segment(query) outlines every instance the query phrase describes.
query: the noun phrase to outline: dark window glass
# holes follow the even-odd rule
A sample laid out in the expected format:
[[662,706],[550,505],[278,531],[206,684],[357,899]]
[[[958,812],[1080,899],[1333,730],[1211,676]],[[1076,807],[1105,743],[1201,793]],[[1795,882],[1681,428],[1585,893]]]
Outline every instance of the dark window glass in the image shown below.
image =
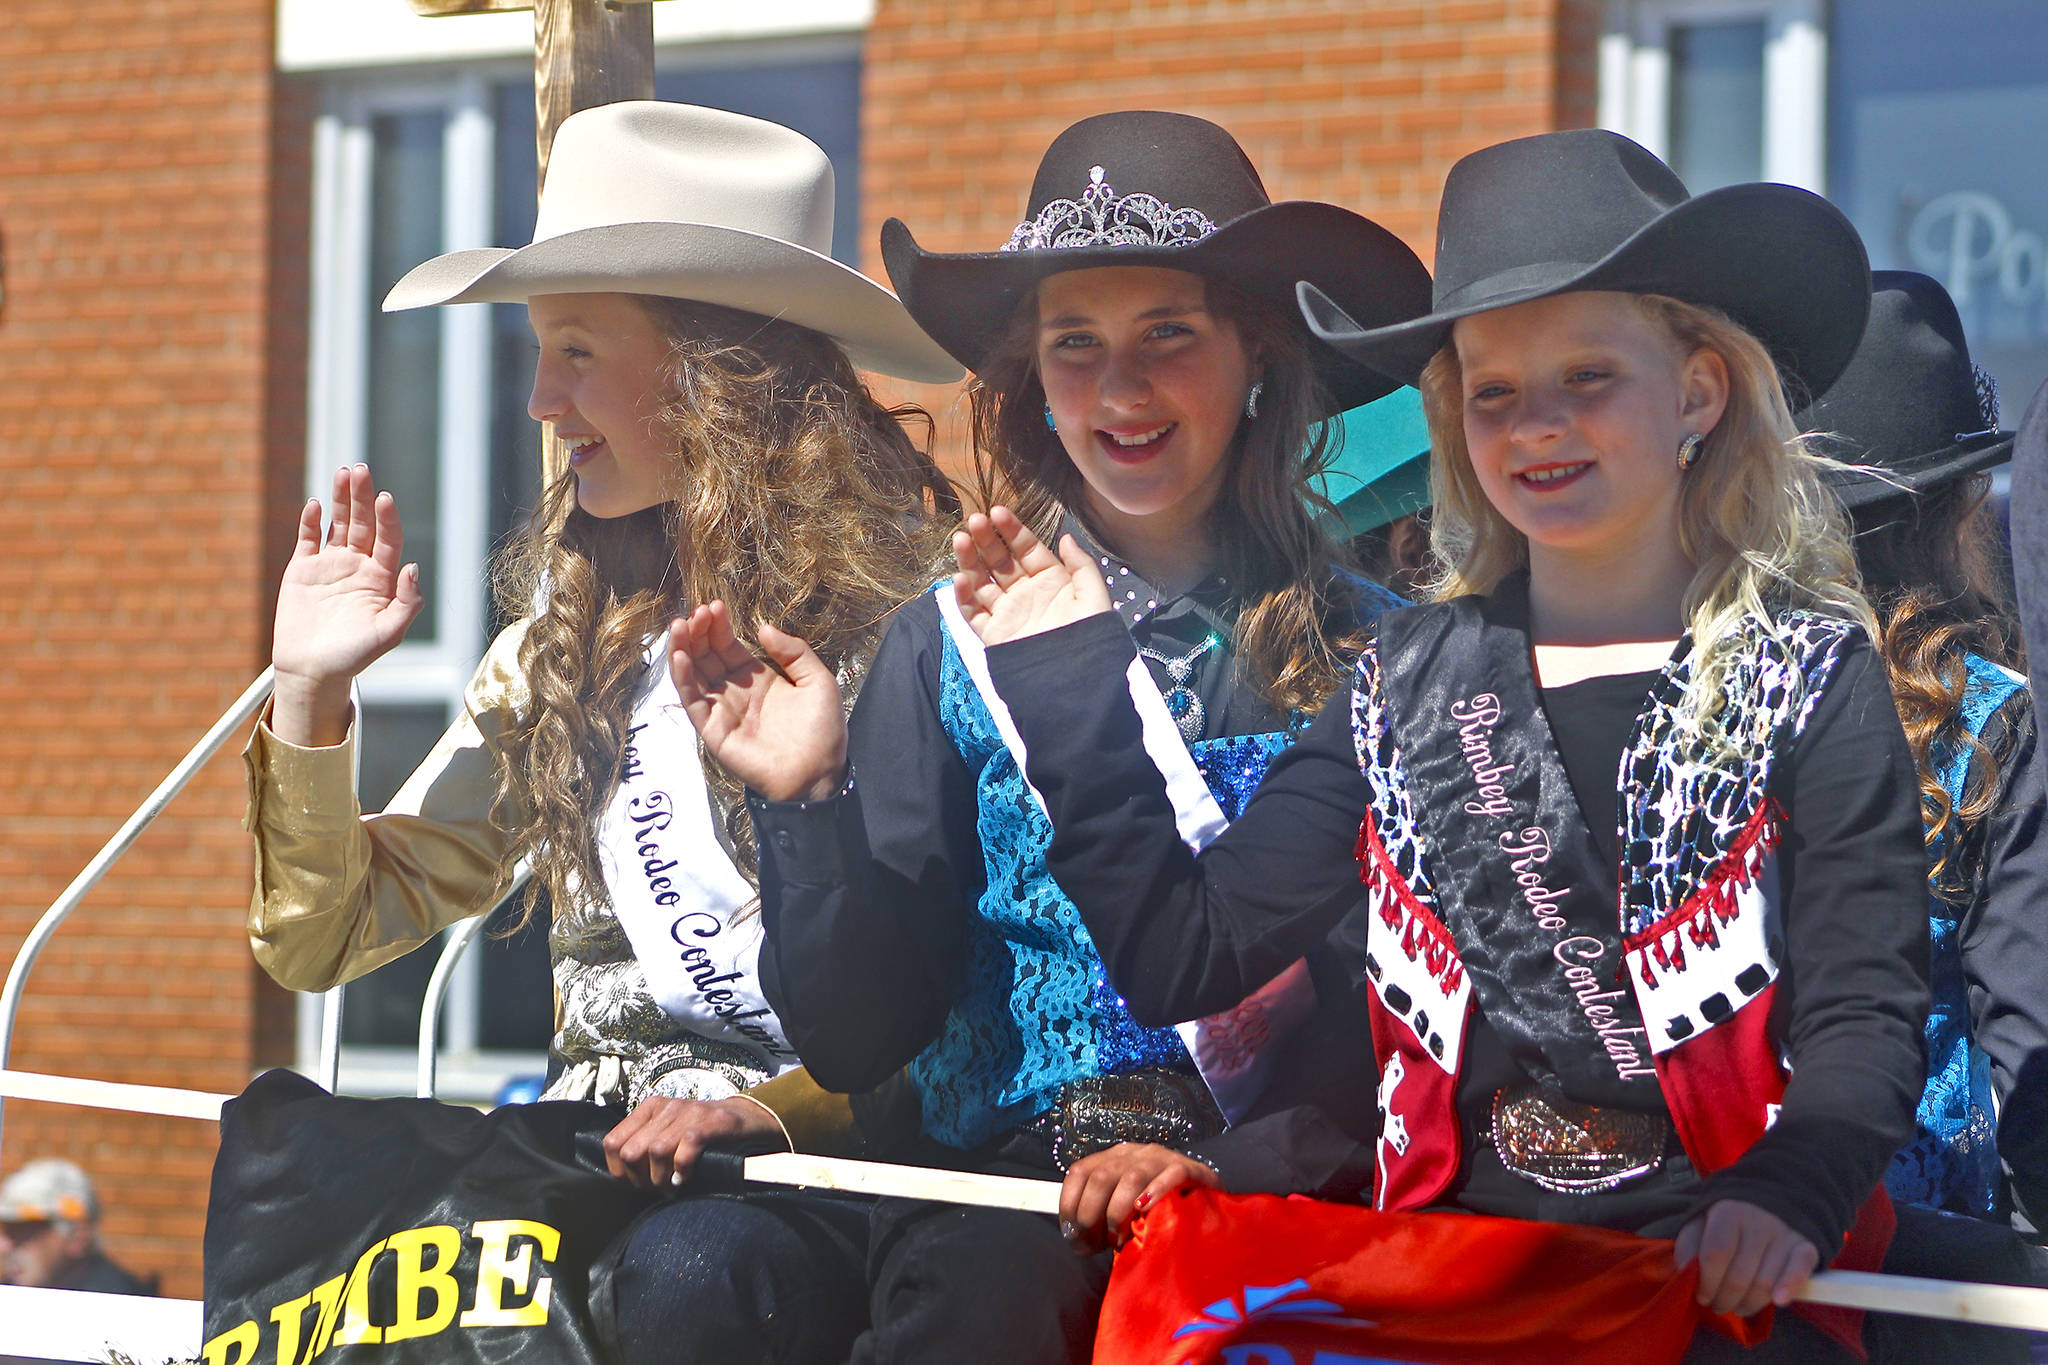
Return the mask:
[[[419,1012],[438,952],[437,943],[430,943],[347,985],[343,1019],[343,1040],[345,1044],[406,1047],[417,1044]],[[361,758],[359,785],[363,810],[382,810],[449,724],[445,705],[365,704],[359,730]]]
[[1958,304],[1973,359],[1994,376],[2001,391],[2004,425],[2016,422],[2034,391],[2048,378],[2048,175],[2048,6],[2037,0],[1974,0],[1970,5],[1931,5],[1922,0],[1860,0],[1832,7],[1829,40],[1829,196],[1849,214],[1864,238],[1874,267],[1919,270],[1941,280]]
[[[432,308],[382,313],[382,297],[407,270],[441,252],[443,240],[443,113],[381,115],[372,120],[373,156],[367,347],[366,459],[379,486],[393,491],[404,516],[407,556],[421,563],[424,583],[438,582],[438,529],[440,386],[440,311]],[[412,641],[433,641],[438,632],[433,592],[429,591],[425,608],[407,633]]]
[[1669,162],[1694,194],[1731,184],[1762,179],[1764,23],[1757,21],[1682,25],[1673,29],[1669,44],[1670,63]]

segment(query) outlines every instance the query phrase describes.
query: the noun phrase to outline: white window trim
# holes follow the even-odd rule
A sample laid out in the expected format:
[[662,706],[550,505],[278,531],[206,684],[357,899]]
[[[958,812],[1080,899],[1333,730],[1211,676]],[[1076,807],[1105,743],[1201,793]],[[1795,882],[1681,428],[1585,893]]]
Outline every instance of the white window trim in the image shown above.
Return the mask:
[[1763,141],[1763,178],[1825,193],[1827,85],[1826,0],[1608,0],[1599,52],[1599,124],[1635,140],[1659,156],[1669,156],[1670,33],[1685,23],[1758,19],[1765,22]]
[[[327,500],[335,468],[370,458],[363,421],[367,388],[367,315],[372,117],[427,109],[445,113],[442,251],[491,245],[494,119],[488,104],[495,70],[480,64],[431,82],[368,80],[331,90],[315,123],[308,410],[307,495]],[[491,337],[488,304],[438,308],[440,333],[438,565],[422,565],[423,586],[436,602],[437,639],[403,642],[361,675],[358,692],[368,706],[440,703],[452,715],[479,660],[488,594],[482,577],[489,547]],[[481,953],[470,951],[458,965],[447,993],[438,1068],[441,1094],[452,1099],[488,1100],[507,1079],[543,1068],[543,1052],[482,1052],[476,1042]],[[350,1093],[410,1095],[417,1070],[413,1047],[344,1047],[340,1083]],[[321,1016],[318,996],[300,997],[296,1064],[309,1071],[316,1063]]]
[[[314,71],[398,66],[402,64],[519,56],[530,58],[534,38],[531,13],[511,12],[428,18],[413,15],[405,0],[276,0],[275,60],[279,71]],[[872,24],[877,0],[776,0],[772,4],[712,5],[696,0],[665,0],[652,6],[654,38],[658,46],[862,33]]]

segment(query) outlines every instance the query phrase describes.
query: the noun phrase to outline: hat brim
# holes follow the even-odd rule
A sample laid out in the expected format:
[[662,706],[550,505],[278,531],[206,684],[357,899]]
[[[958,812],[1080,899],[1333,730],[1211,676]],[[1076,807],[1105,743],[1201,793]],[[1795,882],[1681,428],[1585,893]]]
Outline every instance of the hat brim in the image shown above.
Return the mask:
[[[1815,194],[1787,185],[1758,183],[1731,186],[1693,197],[1655,218],[1594,263],[1563,262],[1500,272],[1446,296],[1432,312],[1410,320],[1379,326],[1355,317],[1311,281],[1298,294],[1310,331],[1356,361],[1404,382],[1414,382],[1461,318],[1569,292],[1603,290],[1662,295],[1721,310],[1764,342],[1788,380],[1811,396],[1825,391],[1847,366],[1861,338],[1870,302],[1869,261],[1859,234],[1840,210]],[[1792,407],[1802,406],[1802,395],[1791,394]]]
[[[1312,279],[1377,325],[1410,316],[1428,303],[1429,277],[1417,256],[1396,235],[1354,212],[1325,203],[1293,201],[1269,205],[1242,215],[1193,244],[1173,247],[1104,246],[975,253],[934,253],[922,249],[902,220],[888,219],[880,235],[884,265],[910,314],[956,359],[972,371],[980,369],[994,340],[1041,281],[1057,273],[1102,267],[1163,267],[1215,278],[1292,316],[1296,280]],[[1357,367],[1336,350],[1311,337],[1309,349],[1327,399],[1318,415],[1325,417],[1379,398],[1400,386],[1399,382]]]
[[1824,480],[1845,508],[1853,509],[1888,499],[1909,497],[1938,488],[1954,480],[2007,463],[2012,459],[2015,434],[2009,431],[1987,433],[1900,464],[1885,466],[1886,478],[1879,478],[1855,468],[1830,468],[1824,472]]
[[712,303],[794,323],[822,333],[841,345],[858,368],[918,382],[945,383],[961,378],[961,368],[921,330],[890,291],[830,257],[776,238],[712,224],[637,221],[571,231],[518,249],[489,248],[452,252],[420,264],[399,280],[383,301],[384,311],[469,302],[524,302],[537,295],[590,292],[640,293]]

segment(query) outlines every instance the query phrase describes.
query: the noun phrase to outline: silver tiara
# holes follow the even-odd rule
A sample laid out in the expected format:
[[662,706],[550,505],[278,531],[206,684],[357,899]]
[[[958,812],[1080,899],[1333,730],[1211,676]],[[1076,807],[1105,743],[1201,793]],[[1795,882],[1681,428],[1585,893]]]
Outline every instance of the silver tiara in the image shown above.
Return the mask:
[[1047,203],[1035,217],[1018,225],[1002,252],[1099,246],[1135,246],[1180,247],[1194,244],[1215,231],[1217,226],[1197,208],[1174,208],[1152,195],[1140,193],[1119,197],[1104,180],[1105,168],[1097,165],[1090,170],[1090,183],[1079,200],[1059,199]]

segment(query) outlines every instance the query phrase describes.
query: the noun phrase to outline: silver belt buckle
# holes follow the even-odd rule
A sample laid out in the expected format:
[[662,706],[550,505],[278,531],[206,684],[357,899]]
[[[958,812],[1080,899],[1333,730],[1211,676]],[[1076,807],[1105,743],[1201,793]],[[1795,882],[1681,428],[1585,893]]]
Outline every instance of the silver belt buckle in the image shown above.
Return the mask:
[[1492,1104],[1492,1142],[1506,1169],[1546,1190],[1568,1194],[1590,1194],[1609,1190],[1661,1168],[1671,1129],[1667,1118],[1659,1114],[1581,1104],[1532,1084],[1497,1090]]

